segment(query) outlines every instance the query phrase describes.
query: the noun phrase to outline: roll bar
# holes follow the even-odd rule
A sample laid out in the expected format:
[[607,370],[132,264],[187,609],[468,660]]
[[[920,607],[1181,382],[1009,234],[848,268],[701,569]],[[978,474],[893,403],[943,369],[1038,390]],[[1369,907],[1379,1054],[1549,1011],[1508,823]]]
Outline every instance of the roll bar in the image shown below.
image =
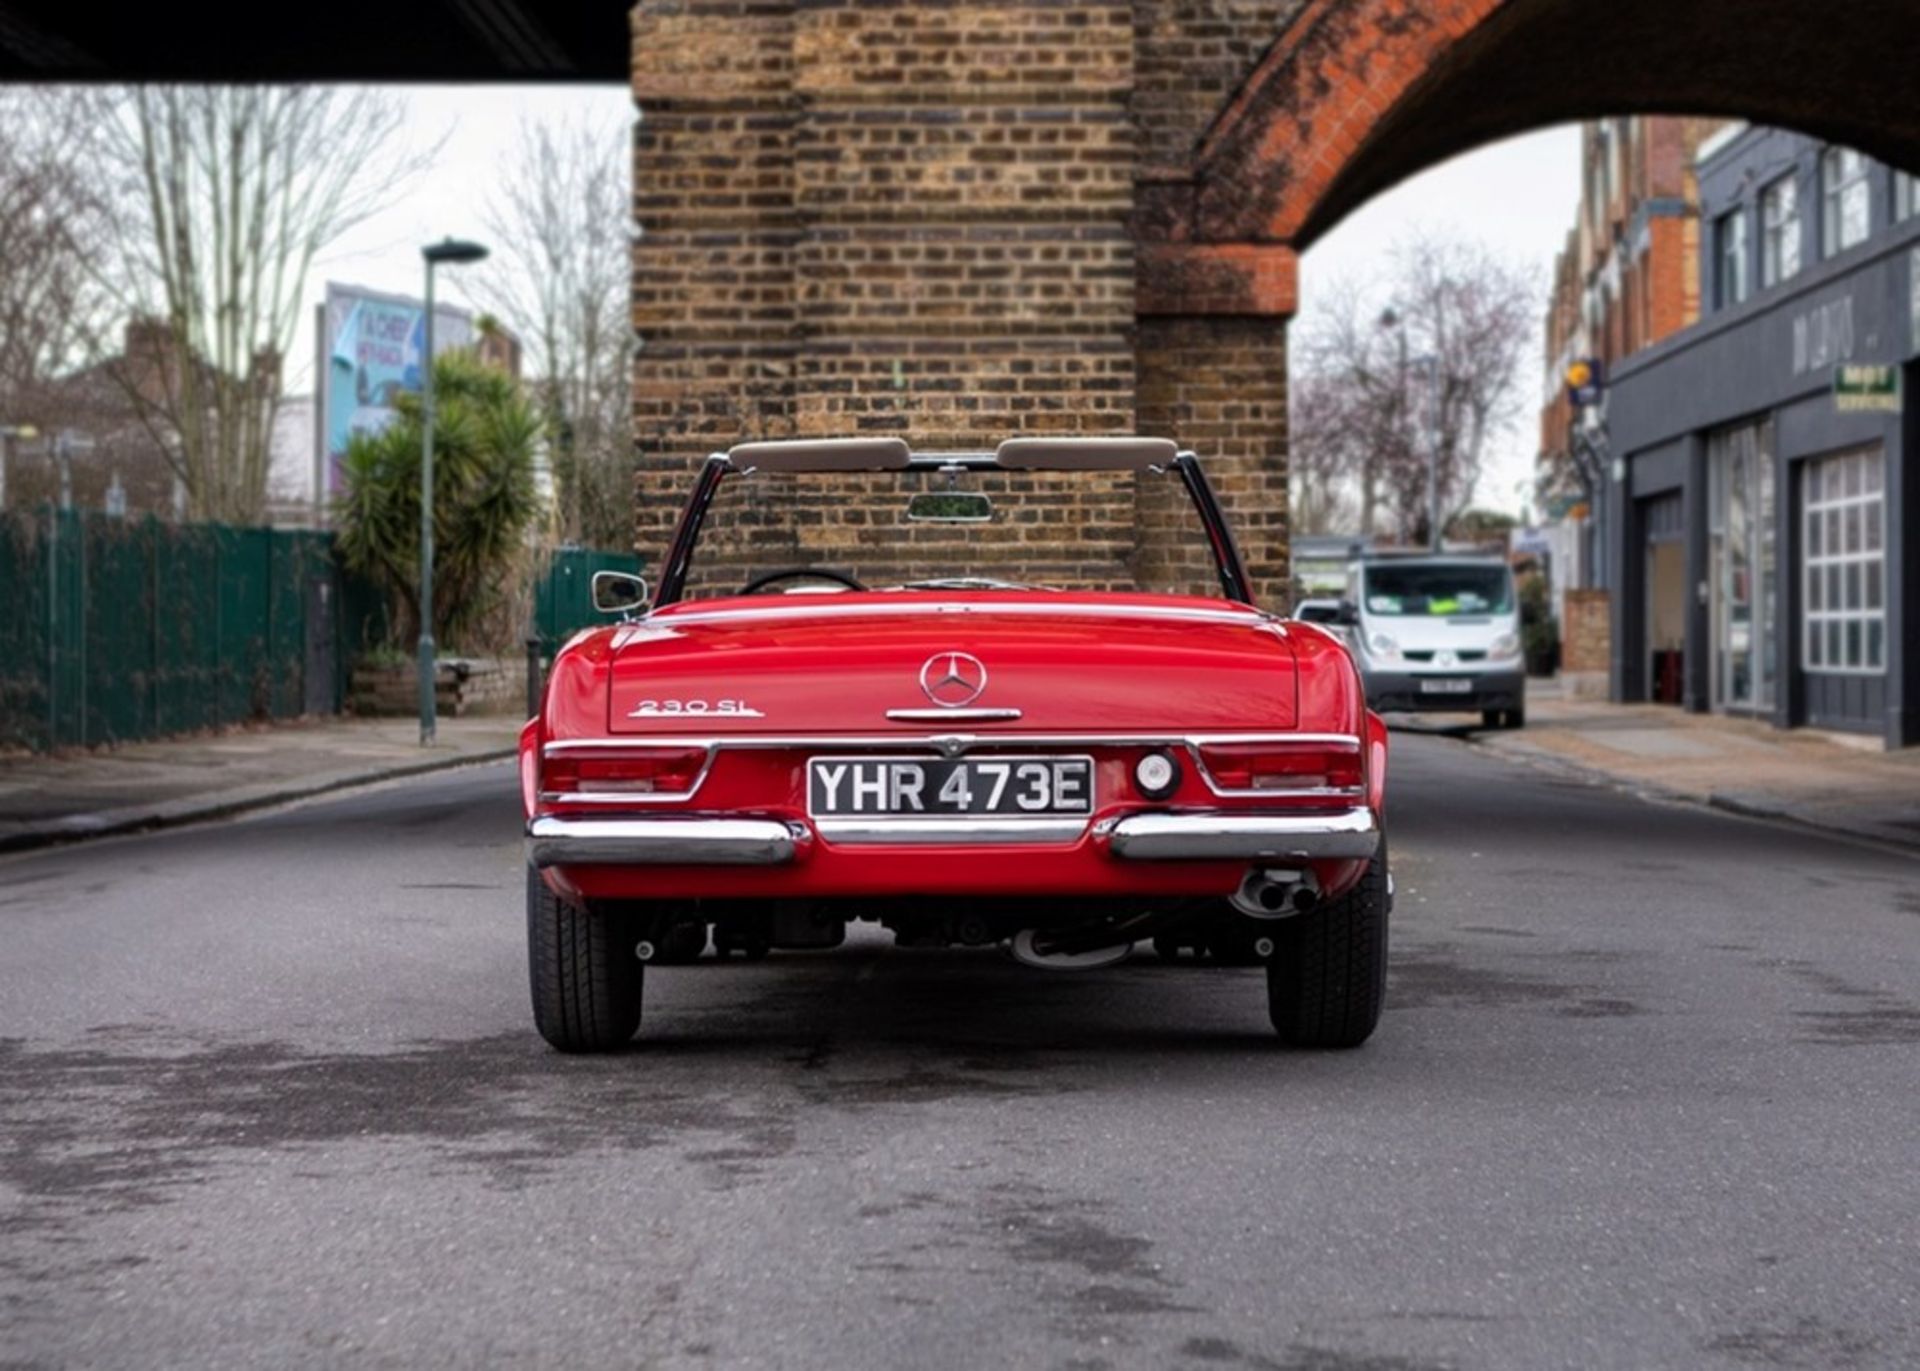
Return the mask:
[[899,437],[868,437],[747,442],[710,455],[702,466],[663,563],[654,609],[681,600],[692,556],[713,497],[725,479],[751,471],[790,473],[934,471],[956,467],[1012,471],[1163,471],[1177,478],[1192,500],[1212,551],[1224,598],[1252,606],[1251,582],[1217,499],[1195,455],[1165,438],[1131,437],[1014,438],[1003,441],[993,452],[915,452]]

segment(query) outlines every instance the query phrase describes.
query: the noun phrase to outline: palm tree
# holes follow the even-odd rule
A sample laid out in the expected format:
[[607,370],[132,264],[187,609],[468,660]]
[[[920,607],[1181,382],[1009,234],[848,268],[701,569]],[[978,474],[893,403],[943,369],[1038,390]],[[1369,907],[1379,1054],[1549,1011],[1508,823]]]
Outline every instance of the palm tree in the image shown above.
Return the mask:
[[[480,363],[470,351],[452,351],[434,359],[435,415],[434,537],[436,546],[433,629],[437,642],[456,643],[504,591],[503,583],[524,548],[524,534],[537,513],[534,460],[543,438],[543,419],[508,374]],[[395,420],[379,432],[351,437],[344,455],[344,490],[336,509],[340,553],[347,568],[370,579],[388,595],[395,634],[390,646],[408,648],[419,635],[418,573],[422,415],[418,395],[400,395]]]

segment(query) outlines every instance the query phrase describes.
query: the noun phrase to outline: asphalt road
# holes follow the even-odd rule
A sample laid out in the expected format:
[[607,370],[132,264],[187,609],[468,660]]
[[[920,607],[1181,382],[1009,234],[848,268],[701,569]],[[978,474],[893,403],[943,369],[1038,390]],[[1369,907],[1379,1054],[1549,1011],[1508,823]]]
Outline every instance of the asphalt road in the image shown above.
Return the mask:
[[1269,1038],[1258,971],[1163,968],[1150,958],[1079,977],[1030,972],[992,954],[893,951],[875,936],[839,952],[650,972],[643,1043],[615,1059],[564,1060],[535,1038],[526,1008],[521,863],[510,771],[489,766],[223,826],[76,847],[0,864],[0,1365],[119,1367],[350,1366],[1161,1367],[1389,1371],[1434,1367],[1887,1367],[1920,1364],[1920,861],[1700,811],[1662,806],[1510,764],[1454,740],[1400,736],[1392,801],[1398,900],[1389,1013],[1369,1047],[1341,1056],[1286,1053]]

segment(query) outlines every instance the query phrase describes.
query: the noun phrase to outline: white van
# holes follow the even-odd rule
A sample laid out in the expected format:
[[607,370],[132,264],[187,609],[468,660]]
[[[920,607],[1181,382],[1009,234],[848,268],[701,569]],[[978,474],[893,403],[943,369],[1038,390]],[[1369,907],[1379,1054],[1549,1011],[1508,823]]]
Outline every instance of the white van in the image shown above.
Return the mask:
[[1499,557],[1427,555],[1381,556],[1353,563],[1341,617],[1364,678],[1369,707],[1376,711],[1479,711],[1487,728],[1518,728],[1524,725],[1524,674],[1518,602],[1510,567]]

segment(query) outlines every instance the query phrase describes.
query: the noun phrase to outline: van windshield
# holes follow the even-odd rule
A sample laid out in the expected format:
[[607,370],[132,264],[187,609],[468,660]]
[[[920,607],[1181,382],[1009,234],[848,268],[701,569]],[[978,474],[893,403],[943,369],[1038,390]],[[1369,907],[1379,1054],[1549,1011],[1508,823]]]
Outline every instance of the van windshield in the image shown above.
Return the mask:
[[1373,564],[1364,568],[1366,612],[1383,616],[1478,616],[1510,612],[1512,605],[1511,576],[1505,566],[1437,563]]

